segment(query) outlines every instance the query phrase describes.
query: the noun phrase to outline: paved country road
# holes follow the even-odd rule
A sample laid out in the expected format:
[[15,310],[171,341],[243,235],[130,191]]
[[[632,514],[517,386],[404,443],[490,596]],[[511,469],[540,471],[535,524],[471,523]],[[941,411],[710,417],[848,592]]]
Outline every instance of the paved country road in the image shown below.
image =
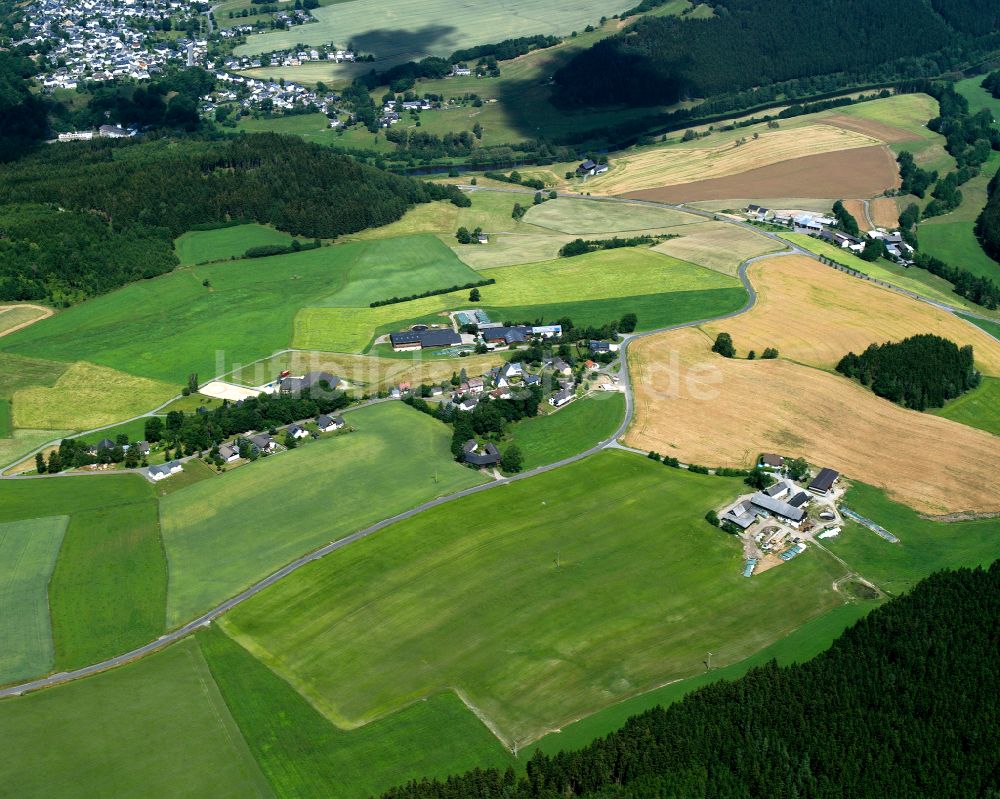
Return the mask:
[[[428,501],[409,510],[383,520],[336,541],[331,542],[297,559],[197,618],[141,647],[82,668],[0,688],[0,698],[20,695],[27,692],[59,685],[135,661],[180,640],[299,569],[336,551],[376,533],[396,523],[464,497],[495,489],[574,463],[607,449],[630,449],[617,443],[630,425],[634,414],[634,401],[628,368],[627,351],[631,342],[643,337],[731,318],[747,312],[756,304],[757,294],[746,274],[750,264],[769,258],[798,254],[816,259],[816,256],[770,232],[707,212],[672,204],[666,207],[745,227],[776,241],[786,248],[782,251],[762,255],[746,260],[740,265],[737,274],[748,294],[747,300],[742,308],[720,316],[697,320],[624,336],[620,349],[620,384],[626,399],[626,410],[623,420],[612,436],[585,451],[559,461]],[[588,199],[665,207],[663,203],[592,197]],[[527,194],[534,192],[516,189],[485,189],[469,186],[469,190]],[[957,310],[941,305],[946,310]],[[574,194],[561,196],[580,197]]]

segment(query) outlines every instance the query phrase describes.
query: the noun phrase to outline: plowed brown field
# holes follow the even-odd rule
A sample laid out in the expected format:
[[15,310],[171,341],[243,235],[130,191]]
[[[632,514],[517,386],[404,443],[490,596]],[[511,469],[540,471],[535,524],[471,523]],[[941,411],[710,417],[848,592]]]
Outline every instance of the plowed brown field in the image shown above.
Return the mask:
[[889,188],[899,187],[899,180],[894,157],[884,146],[868,146],[795,158],[728,176],[626,192],[621,196],[669,203],[722,199],[737,197],[756,198],[787,197],[820,198],[867,197],[880,194]]

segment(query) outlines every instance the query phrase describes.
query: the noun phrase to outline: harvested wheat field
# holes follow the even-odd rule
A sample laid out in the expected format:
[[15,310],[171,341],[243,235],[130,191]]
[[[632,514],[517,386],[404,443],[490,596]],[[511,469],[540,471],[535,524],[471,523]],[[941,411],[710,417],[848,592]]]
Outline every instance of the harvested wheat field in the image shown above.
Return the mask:
[[899,223],[899,209],[895,200],[889,197],[882,197],[873,199],[869,203],[869,214],[876,227],[893,228],[898,227]]
[[740,264],[745,260],[756,256],[781,250],[783,246],[774,240],[740,227],[720,222],[706,222],[674,229],[681,234],[678,238],[668,240],[654,247],[656,251],[730,275],[735,275]]
[[750,266],[749,277],[758,294],[757,304],[749,311],[735,318],[703,326],[713,338],[720,332],[729,332],[741,357],[753,348],[758,355],[767,347],[777,347],[782,358],[831,370],[848,351],[860,353],[870,344],[899,340],[918,333],[936,333],[961,345],[972,344],[977,367],[987,375],[1000,375],[1000,343],[975,326],[947,312],[855,278],[803,256],[789,255],[765,260]]
[[[724,177],[810,155],[870,147],[883,144],[880,140],[833,126],[816,124],[788,130],[768,130],[738,146],[731,142],[713,147],[658,147],[616,157],[609,172],[588,181],[586,189],[606,194],[617,194]],[[728,197],[742,195],[730,193]],[[781,192],[770,196],[781,196]]]
[[771,451],[804,456],[812,463],[837,469],[847,477],[878,486],[895,499],[927,514],[1000,511],[1000,496],[991,480],[970,480],[967,476],[996,474],[1000,467],[1000,450],[991,434],[927,414],[906,410],[837,375],[784,360],[754,361],[725,359],[710,352],[711,339],[701,331],[688,328],[637,340],[628,353],[635,386],[636,416],[624,442],[643,451],[654,450],[687,461],[717,466],[748,467],[761,451]]
[[864,204],[862,200],[854,199],[846,199],[842,201],[845,209],[854,217],[857,222],[858,226],[861,231],[866,231],[871,230],[873,226],[869,223],[867,215],[865,213]]
[[879,145],[799,157],[725,177],[698,180],[682,185],[668,185],[636,191],[627,191],[622,197],[672,203],[747,197],[759,198],[784,197],[829,198],[871,196],[899,186],[899,177],[894,157],[888,149]]

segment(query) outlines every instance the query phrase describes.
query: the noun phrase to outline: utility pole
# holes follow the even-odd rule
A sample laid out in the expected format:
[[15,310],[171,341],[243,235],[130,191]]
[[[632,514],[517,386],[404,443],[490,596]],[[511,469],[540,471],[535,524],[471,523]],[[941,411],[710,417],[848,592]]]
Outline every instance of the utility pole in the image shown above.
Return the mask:
[[713,653],[709,651],[707,654],[707,670],[710,671],[711,669],[711,659],[713,655]]

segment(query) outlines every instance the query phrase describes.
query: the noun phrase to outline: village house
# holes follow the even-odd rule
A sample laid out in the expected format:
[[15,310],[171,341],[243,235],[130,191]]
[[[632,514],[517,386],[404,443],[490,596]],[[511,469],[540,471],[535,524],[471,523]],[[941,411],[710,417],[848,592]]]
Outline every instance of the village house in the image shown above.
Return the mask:
[[548,401],[550,405],[557,408],[566,404],[572,400],[575,395],[573,391],[569,389],[563,389],[550,397]]
[[261,452],[272,452],[276,449],[277,444],[269,434],[265,433],[262,433],[251,436],[249,440],[256,449]]
[[157,482],[180,472],[184,469],[182,465],[179,461],[174,460],[168,463],[149,467],[147,471],[149,477],[152,481]]
[[223,444],[219,446],[218,453],[219,458],[225,463],[231,463],[239,459],[240,455],[238,450],[233,444]]
[[287,429],[287,433],[294,439],[302,439],[309,436],[309,431],[298,424],[292,424]]
[[343,428],[345,424],[343,417],[334,417],[324,414],[316,417],[316,422],[318,429],[322,432],[331,432]]
[[761,455],[760,464],[764,469],[771,471],[780,471],[784,466],[784,457],[773,453],[765,453]]

